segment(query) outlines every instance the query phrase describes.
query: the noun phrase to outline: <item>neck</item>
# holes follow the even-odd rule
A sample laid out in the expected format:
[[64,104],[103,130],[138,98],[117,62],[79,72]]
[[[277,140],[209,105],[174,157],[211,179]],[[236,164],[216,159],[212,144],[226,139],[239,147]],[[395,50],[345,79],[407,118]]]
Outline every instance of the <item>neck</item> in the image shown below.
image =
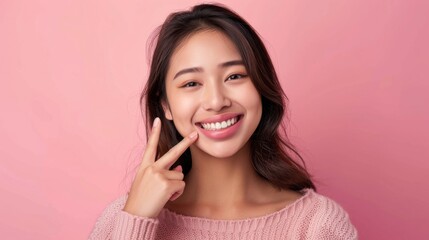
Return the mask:
[[192,156],[192,168],[185,178],[186,186],[183,195],[180,197],[182,201],[189,204],[193,204],[213,206],[217,206],[234,205],[239,203],[252,201],[252,197],[260,195],[257,190],[268,184],[256,172],[252,165],[249,144],[248,144],[233,156],[221,159],[210,156],[196,149],[191,148]]

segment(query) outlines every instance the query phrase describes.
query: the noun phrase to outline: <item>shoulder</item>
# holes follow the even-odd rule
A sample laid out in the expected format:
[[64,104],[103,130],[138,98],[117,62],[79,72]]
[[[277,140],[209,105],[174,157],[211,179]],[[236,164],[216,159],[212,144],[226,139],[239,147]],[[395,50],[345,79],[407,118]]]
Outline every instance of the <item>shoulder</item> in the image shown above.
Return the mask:
[[111,201],[103,211],[100,218],[98,219],[97,223],[100,221],[107,221],[111,219],[115,218],[116,215],[122,210],[125,205],[128,195],[123,195],[112,201]]
[[357,231],[351,222],[348,214],[338,203],[331,199],[318,193],[311,189],[306,189],[303,197],[297,201],[305,213],[306,223],[307,221],[306,230],[307,239],[357,239]]
[[127,195],[123,195],[112,201],[108,204],[98,218],[92,231],[89,239],[100,239],[104,238],[102,236],[110,235],[112,232],[114,228],[114,223],[118,216],[121,212],[126,202],[128,196]]
[[89,238],[90,240],[95,239],[154,239],[155,231],[158,221],[157,219],[142,217],[130,214],[124,211],[123,211],[128,195],[124,195],[111,202],[105,209],[97,221]]

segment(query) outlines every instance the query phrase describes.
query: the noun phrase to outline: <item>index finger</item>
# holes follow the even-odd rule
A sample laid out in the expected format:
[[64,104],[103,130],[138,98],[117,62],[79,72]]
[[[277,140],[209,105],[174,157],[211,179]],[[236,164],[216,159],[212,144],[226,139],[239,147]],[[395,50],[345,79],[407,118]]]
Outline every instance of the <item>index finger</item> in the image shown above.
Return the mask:
[[186,151],[186,149],[194,143],[198,137],[198,135],[197,131],[194,131],[177,144],[159,159],[154,164],[161,168],[168,169],[172,166],[177,159]]
[[154,163],[155,161],[157,149],[160,133],[161,128],[160,119],[156,117],[153,123],[152,129],[150,134],[142,160],[140,167],[140,168],[144,168],[144,167]]

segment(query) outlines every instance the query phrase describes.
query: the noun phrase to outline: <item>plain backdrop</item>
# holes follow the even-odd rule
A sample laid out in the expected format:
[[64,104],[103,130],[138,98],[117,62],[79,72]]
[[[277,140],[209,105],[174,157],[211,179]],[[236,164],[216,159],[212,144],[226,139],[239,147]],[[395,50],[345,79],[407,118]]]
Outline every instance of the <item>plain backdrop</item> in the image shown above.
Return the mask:
[[[30,0],[2,0],[0,4],[0,135],[0,214],[1,239],[86,239],[103,209],[112,201],[127,191],[133,177],[133,169],[139,161],[144,147],[145,135],[139,105],[139,96],[145,82],[148,67],[147,40],[155,28],[173,11],[188,9],[199,1],[87,0]],[[290,119],[288,130],[292,142],[296,144],[316,182],[320,193],[332,198],[345,208],[358,230],[361,239],[424,239],[427,235],[429,192],[428,182],[429,158],[429,96],[429,50],[428,1],[398,0],[383,0],[315,1],[291,0],[287,1],[221,1],[247,19],[261,35],[270,53],[285,91],[290,101],[288,106]]]

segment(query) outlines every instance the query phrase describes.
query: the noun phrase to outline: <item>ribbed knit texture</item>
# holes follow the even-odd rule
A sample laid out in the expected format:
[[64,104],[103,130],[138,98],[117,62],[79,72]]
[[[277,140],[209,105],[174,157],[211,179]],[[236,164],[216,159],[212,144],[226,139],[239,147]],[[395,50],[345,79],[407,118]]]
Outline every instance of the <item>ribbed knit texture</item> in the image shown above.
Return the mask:
[[89,239],[140,239],[151,240],[158,239],[165,240],[206,239],[210,240],[221,239],[229,240],[242,239],[250,240],[263,239],[271,240],[278,239],[315,239],[319,240],[330,239],[358,239],[356,230],[350,221],[347,213],[336,203],[332,200],[315,192],[311,189],[303,190],[304,195],[293,203],[276,212],[260,217],[238,220],[218,220],[180,215],[167,209],[163,209],[157,219],[135,216],[122,210],[125,204],[127,196],[120,197],[106,208],[97,221]]

